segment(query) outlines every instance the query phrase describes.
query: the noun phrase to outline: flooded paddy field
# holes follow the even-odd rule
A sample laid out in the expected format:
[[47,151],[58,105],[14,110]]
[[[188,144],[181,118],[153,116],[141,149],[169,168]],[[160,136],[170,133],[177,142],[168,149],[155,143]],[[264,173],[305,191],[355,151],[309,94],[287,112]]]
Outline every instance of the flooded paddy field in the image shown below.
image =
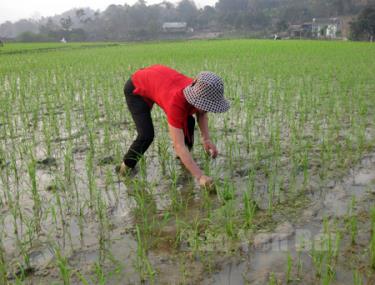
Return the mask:
[[[220,40],[205,41],[134,44],[70,45],[10,45],[0,52],[0,284],[343,284],[375,284],[375,98],[375,46],[371,44],[341,42]],[[152,112],[156,135],[153,143],[131,177],[120,180],[115,171],[135,135],[135,128],[125,104],[122,86],[136,69],[156,63],[168,65],[192,77],[202,70],[214,71],[225,81],[225,95],[231,102],[230,112],[223,114],[210,114],[210,133],[220,152],[217,159],[211,160],[204,153],[197,130],[193,155],[205,172],[215,179],[216,193],[200,189],[175,156],[168,136],[167,123],[162,111],[155,106]]]

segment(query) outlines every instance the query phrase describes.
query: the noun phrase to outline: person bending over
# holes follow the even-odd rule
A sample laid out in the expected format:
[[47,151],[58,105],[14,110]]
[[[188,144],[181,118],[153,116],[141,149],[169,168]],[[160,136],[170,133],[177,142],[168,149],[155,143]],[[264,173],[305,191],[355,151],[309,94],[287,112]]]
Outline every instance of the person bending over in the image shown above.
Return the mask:
[[186,76],[171,68],[161,65],[152,65],[135,72],[125,84],[124,91],[127,105],[136,126],[137,136],[125,155],[119,169],[120,175],[124,176],[134,167],[153,141],[154,137],[154,128],[151,116],[152,107],[155,103],[163,109],[167,117],[169,132],[176,154],[185,166],[202,187],[213,187],[213,179],[205,175],[194,160],[190,152],[194,142],[195,115],[198,123],[205,151],[213,158],[217,158],[218,152],[217,147],[211,142],[208,125],[208,112],[221,113],[228,111],[230,107],[229,103],[224,97],[224,85],[222,79],[215,74],[207,71],[200,72],[195,79]]

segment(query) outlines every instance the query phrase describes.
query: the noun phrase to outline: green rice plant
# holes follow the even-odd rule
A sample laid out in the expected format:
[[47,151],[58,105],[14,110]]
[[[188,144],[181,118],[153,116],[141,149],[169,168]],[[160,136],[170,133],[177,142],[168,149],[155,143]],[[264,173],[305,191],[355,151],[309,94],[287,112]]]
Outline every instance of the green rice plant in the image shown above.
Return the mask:
[[147,164],[146,157],[144,156],[142,156],[138,163],[138,166],[140,179],[139,179],[143,186],[143,187],[147,188],[148,183],[147,180]]
[[61,254],[61,250],[57,248],[55,252],[57,266],[59,269],[60,276],[62,280],[64,285],[70,285],[71,283],[72,270],[71,269],[68,263],[68,261],[66,257],[65,257]]
[[353,274],[353,285],[363,285],[364,283],[363,284],[363,279],[359,270],[358,269],[354,271]]
[[298,251],[297,264],[297,275],[300,279],[303,269],[302,253],[301,251],[300,251]]
[[334,225],[329,225],[329,221],[325,218],[323,221],[324,225],[324,247],[326,250],[327,257],[327,261],[329,265],[333,265],[335,262],[338,256],[340,245],[342,238],[342,233],[339,229],[338,226],[338,222],[336,219],[333,224]]
[[41,223],[42,209],[41,200],[37,186],[36,169],[36,162],[34,158],[32,156],[31,160],[28,165],[28,172],[31,183],[31,190],[33,202],[34,202],[33,211],[35,226],[35,231],[38,232],[41,230]]
[[303,166],[303,189],[306,189],[308,185],[309,181],[309,157],[308,152],[309,154],[309,148],[307,148],[303,155],[302,168]]
[[236,227],[236,214],[235,205],[234,201],[229,201],[221,208],[224,221],[224,225],[225,231],[228,236],[232,238],[235,238],[237,234]]
[[351,202],[348,211],[347,223],[347,227],[350,233],[351,241],[351,242],[353,246],[356,242],[356,240],[358,233],[358,229],[357,218],[354,212],[355,207],[356,203],[355,196],[353,196],[351,200]]
[[313,264],[315,268],[316,275],[319,279],[322,275],[323,267],[324,256],[323,252],[316,248],[317,246],[315,241],[313,241],[311,250],[310,254],[312,259]]
[[203,246],[203,242],[200,235],[200,229],[203,223],[207,222],[206,221],[205,219],[199,219],[197,216],[191,223],[186,225],[188,229],[187,234],[187,240],[188,238],[190,249],[191,247],[192,256],[197,257],[201,254],[201,251]]
[[0,237],[0,283],[3,284],[7,284],[7,276],[8,272],[7,265],[5,258],[5,250],[3,246],[2,239],[1,235]]
[[57,213],[54,205],[51,205],[50,209],[49,209],[52,221],[52,223],[55,227],[56,229],[58,224]]
[[187,263],[188,263],[187,259],[185,255],[181,255],[179,256],[178,265],[178,269],[180,274],[180,280],[179,280],[181,284],[185,284],[188,282],[189,278],[191,275],[191,273],[187,267]]
[[89,197],[90,204],[90,208],[94,208],[96,198],[97,194],[97,187],[95,179],[94,166],[94,155],[92,151],[89,151],[86,157],[86,173],[88,181]]
[[87,128],[87,136],[90,148],[90,153],[93,155],[96,151],[96,144],[95,146],[96,135],[93,126],[92,127],[90,122]]
[[[57,205],[57,209],[59,213],[61,226],[63,233],[64,240],[65,240],[66,226],[66,221],[64,213],[63,204],[63,203],[60,196],[59,191],[54,191],[56,201]],[[54,216],[56,216],[55,214]],[[57,226],[57,223],[56,224]]]
[[157,147],[157,151],[160,165],[161,167],[162,175],[166,175],[167,166],[168,156],[169,156],[168,151],[168,145],[167,141],[165,137],[164,137],[159,141],[158,142]]
[[257,205],[256,204],[252,199],[251,194],[248,192],[250,191],[245,191],[243,195],[243,203],[244,207],[243,212],[244,210],[245,227],[249,229],[253,226],[253,220],[257,209]]
[[[210,192],[209,189],[204,188],[202,192],[201,190],[202,196],[202,207],[206,214],[207,214],[207,218],[209,218],[211,217],[213,213],[214,201]],[[220,186],[215,185],[216,189]]]
[[1,176],[1,180],[4,187],[3,186],[4,197],[4,201],[3,203],[7,205],[10,210],[13,220],[14,233],[15,233],[17,240],[18,238],[18,225],[17,221],[20,207],[18,207],[19,197],[19,192],[13,193],[17,196],[16,197],[12,197],[14,196],[11,190],[10,171],[10,169],[6,168],[3,172]]
[[278,283],[274,272],[271,272],[268,283],[268,285],[278,285]]
[[322,279],[322,283],[323,285],[327,285],[331,284],[335,277],[335,270],[330,266],[332,265],[326,264],[324,268]]
[[292,281],[291,273],[292,273],[293,262],[292,258],[290,254],[290,252],[288,252],[287,259],[287,269],[286,278],[286,282],[289,283]]
[[171,181],[170,187],[168,191],[169,195],[169,197],[171,200],[171,209],[176,213],[182,209],[183,209],[184,205],[181,194],[178,188],[178,175],[177,168],[173,167],[170,172],[171,177],[170,178],[170,183]]
[[[65,120],[65,124],[64,126],[67,133],[67,135],[70,139],[72,136],[72,111],[71,113],[72,107],[68,100],[65,100],[69,102],[65,102],[64,107]],[[68,96],[65,97],[68,98]]]
[[76,272],[75,273],[75,274],[83,285],[89,285],[93,283],[91,282],[90,282],[78,271]]
[[66,150],[64,154],[64,176],[66,184],[66,188],[69,189],[70,189],[74,182],[73,180],[74,178],[74,171],[72,170],[73,160],[72,148],[72,144],[70,141],[67,145]]
[[138,225],[136,225],[137,248],[137,252],[136,267],[140,275],[142,281],[146,281],[149,277],[152,282],[154,279],[154,277],[156,273],[151,264],[147,256],[147,251],[144,245]]
[[79,204],[78,217],[78,224],[80,235],[80,239],[81,247],[85,246],[84,245],[84,230],[85,226],[84,211],[82,206],[80,205]]
[[221,204],[225,204],[229,201],[233,200],[235,196],[235,189],[234,185],[230,182],[228,176],[220,188],[218,192],[220,200],[223,203]]
[[369,249],[370,251],[370,264],[372,269],[375,270],[375,208],[374,206],[371,210],[371,237]]
[[[134,198],[136,202],[136,208],[134,209],[136,220],[137,218],[138,223],[137,225],[143,238],[142,240],[142,244],[147,250],[151,246],[153,231],[157,224],[157,220],[155,216],[156,208],[154,197],[149,193],[147,187],[146,189],[141,181],[135,180],[132,184],[133,188],[132,190]],[[149,190],[152,191],[152,189]]]
[[[120,183],[115,188],[111,171],[105,167],[96,168],[95,159],[102,155],[112,155],[116,161],[120,161],[126,144],[136,134],[126,107],[122,90],[123,81],[139,67],[154,62],[169,64],[188,75],[193,75],[201,69],[215,71],[224,78],[227,97],[231,100],[231,111],[209,121],[212,140],[218,143],[220,156],[213,162],[199,153],[197,161],[217,182],[219,202],[206,191],[200,192],[203,213],[210,224],[218,217],[217,223],[224,235],[235,235],[244,226],[251,228],[254,217],[255,206],[251,198],[257,192],[259,183],[268,186],[269,214],[280,214],[274,204],[279,202],[285,184],[290,192],[300,190],[298,183],[302,177],[302,189],[309,189],[313,175],[320,175],[322,182],[346,170],[375,146],[371,136],[375,119],[373,83],[374,50],[368,44],[328,42],[285,42],[270,46],[270,41],[232,40],[219,41],[178,42],[123,45],[114,47],[82,49],[79,44],[69,46],[69,51],[61,50],[45,53],[2,54],[0,73],[0,171],[0,207],[16,226],[4,227],[5,231],[16,227],[16,233],[8,232],[4,233],[27,258],[27,250],[36,242],[38,220],[47,224],[42,228],[59,230],[64,222],[66,234],[53,236],[63,244],[70,236],[68,229],[71,222],[77,219],[82,245],[86,238],[86,224],[99,228],[97,244],[103,251],[101,259],[108,261],[108,236],[119,234],[111,231],[108,207],[122,202],[124,186]],[[152,199],[141,192],[148,191],[158,193],[160,181],[153,173],[160,173],[170,178],[170,196],[172,200],[173,216],[180,216],[180,211],[190,212],[179,189],[191,181],[181,181],[180,167],[169,151],[167,132],[167,123],[161,110],[154,108],[153,114],[159,145],[153,144],[147,152],[147,169],[141,165],[140,175],[124,184],[130,190],[135,189],[137,223],[146,253],[155,242],[152,235],[159,222],[155,217]],[[39,180],[39,169],[34,175],[39,192],[28,191],[24,185],[33,186],[29,164],[31,153],[51,156],[63,161],[63,167],[48,169],[55,178],[56,192],[43,193],[43,197],[37,197],[43,187],[43,179]],[[321,280],[329,281],[335,271],[341,234],[331,230],[322,242],[326,250],[321,251],[317,244],[314,255],[322,254]],[[352,214],[345,222],[353,240],[357,239],[357,231],[361,225]],[[48,47],[52,44],[10,44],[10,49],[25,50]],[[24,201],[30,200],[40,207],[40,215],[25,208]],[[238,209],[233,205],[237,189],[241,193],[242,208]],[[248,182],[242,174],[238,170],[250,168]],[[198,250],[206,243],[197,232]],[[289,65],[296,58],[303,59],[304,65]],[[184,233],[194,222],[188,221],[180,230]],[[107,268],[101,267],[103,275],[108,277]],[[370,242],[369,255],[375,251]],[[90,149],[84,152],[86,144]]]
[[106,278],[105,274],[102,268],[100,263],[95,263],[95,270],[96,280],[95,284],[101,285],[105,285],[107,281]]
[[103,142],[103,152],[108,155],[109,154],[112,152],[112,143],[110,131],[110,127],[107,121],[105,124],[104,122],[104,130],[103,137],[104,135]]
[[[181,219],[180,219],[178,215],[175,216],[176,235],[174,244],[174,248],[176,248],[176,250],[179,246],[186,238],[187,233],[189,225],[186,223]],[[170,214],[168,213],[163,217],[163,221],[162,225],[166,223],[170,218]]]
[[109,246],[107,243],[109,242],[109,223],[107,217],[107,208],[102,198],[101,192],[99,192],[97,196],[96,209],[96,214],[98,218],[99,224],[99,254],[100,252],[99,259],[99,264],[103,264],[105,259],[107,250],[108,250]]
[[49,157],[51,157],[52,151],[52,142],[51,140],[52,136],[50,128],[50,125],[48,120],[48,116],[42,116],[43,127],[42,128],[43,133],[44,137],[44,141],[46,148],[48,158]]
[[[313,262],[315,266],[316,272],[317,277],[321,278],[323,284],[330,284],[336,275],[336,271],[335,267],[337,258],[338,256],[340,243],[342,238],[342,234],[337,228],[337,224],[330,225],[328,219],[324,217],[323,224],[323,233],[318,241],[314,241],[312,250],[311,254]],[[316,248],[316,242],[318,243],[319,249]]]
[[111,169],[107,169],[105,172],[105,188],[108,199],[111,193],[117,202],[119,200],[119,196],[117,192],[116,193],[115,183],[113,175],[113,171]]
[[268,180],[268,185],[267,189],[268,193],[268,207],[267,209],[269,214],[272,215],[274,206],[275,192],[275,177],[273,174],[271,178],[270,176]]

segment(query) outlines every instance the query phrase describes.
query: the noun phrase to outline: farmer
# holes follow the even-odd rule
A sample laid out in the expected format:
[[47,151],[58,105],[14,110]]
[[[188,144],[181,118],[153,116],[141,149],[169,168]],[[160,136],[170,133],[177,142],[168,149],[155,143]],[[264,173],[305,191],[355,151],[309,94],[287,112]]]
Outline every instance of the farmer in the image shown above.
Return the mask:
[[217,158],[218,150],[211,140],[208,127],[208,112],[220,113],[228,110],[230,106],[228,101],[224,97],[224,86],[221,78],[211,72],[200,72],[195,80],[190,78],[168,67],[161,65],[153,65],[136,71],[125,84],[124,92],[128,108],[135,123],[138,135],[125,155],[119,170],[120,175],[125,176],[137,163],[140,158],[146,151],[154,139],[154,129],[151,114],[151,110],[154,103],[160,106],[166,113],[170,135],[176,154],[185,166],[202,187],[213,187],[213,179],[205,175],[193,159],[190,153],[194,142],[194,134],[195,120],[193,116],[195,114],[197,119],[205,151],[213,158]]

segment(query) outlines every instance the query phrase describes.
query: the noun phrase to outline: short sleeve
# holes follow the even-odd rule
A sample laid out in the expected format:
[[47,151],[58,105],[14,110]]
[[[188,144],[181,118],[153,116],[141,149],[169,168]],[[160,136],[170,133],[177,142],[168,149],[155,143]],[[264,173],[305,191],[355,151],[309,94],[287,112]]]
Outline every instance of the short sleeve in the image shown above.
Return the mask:
[[184,123],[186,115],[186,112],[183,107],[182,107],[177,104],[172,104],[169,109],[167,113],[167,120],[169,124],[176,128],[183,129],[184,127]]

